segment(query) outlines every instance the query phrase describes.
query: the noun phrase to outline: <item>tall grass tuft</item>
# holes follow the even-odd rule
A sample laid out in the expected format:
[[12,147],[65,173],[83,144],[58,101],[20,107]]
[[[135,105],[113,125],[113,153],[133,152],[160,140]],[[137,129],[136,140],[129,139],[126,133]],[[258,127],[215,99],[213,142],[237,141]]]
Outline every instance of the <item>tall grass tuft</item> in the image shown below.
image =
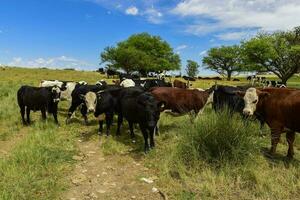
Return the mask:
[[181,162],[188,168],[196,168],[199,164],[199,160],[206,162],[206,163],[215,167],[220,167],[229,164],[233,165],[242,164],[247,161],[251,160],[252,156],[258,152],[258,146],[256,136],[258,132],[257,128],[251,124],[244,121],[237,115],[232,115],[227,111],[216,113],[212,112],[204,117],[201,117],[193,123],[186,123],[181,127],[180,132],[183,136],[174,155],[175,156],[174,160]]

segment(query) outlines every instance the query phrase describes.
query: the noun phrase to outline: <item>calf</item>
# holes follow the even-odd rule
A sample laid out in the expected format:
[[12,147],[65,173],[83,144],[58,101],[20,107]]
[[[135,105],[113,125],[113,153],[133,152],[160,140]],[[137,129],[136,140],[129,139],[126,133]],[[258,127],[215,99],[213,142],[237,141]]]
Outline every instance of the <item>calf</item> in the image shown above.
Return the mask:
[[[58,125],[57,114],[57,106],[60,99],[60,88],[56,86],[50,87],[45,87],[41,88],[39,87],[23,86],[18,90],[17,95],[18,104],[20,108],[23,124],[30,124],[30,112],[31,110],[35,111],[39,110],[41,111],[43,120],[47,119],[46,118],[46,111],[48,111],[48,113],[52,113],[55,121]],[[27,121],[25,121],[25,110],[26,108]]]
[[120,133],[120,127],[122,123],[124,117],[128,122],[132,139],[135,141],[135,136],[133,130],[133,124],[138,123],[142,132],[144,139],[145,144],[144,148],[145,152],[149,151],[148,137],[150,137],[150,148],[153,148],[155,146],[154,139],[154,130],[156,126],[159,119],[160,112],[160,108],[161,104],[150,94],[152,93],[144,92],[140,89],[130,88],[126,88],[130,90],[125,90],[121,92],[120,97],[120,103],[118,120],[118,124],[117,135],[121,134]]
[[298,114],[300,113],[300,90],[283,88],[268,88],[260,90],[254,88],[250,88],[245,92],[237,93],[244,98],[245,106],[243,110],[245,115],[250,116],[256,114],[263,117],[271,130],[271,144],[270,155],[274,154],[282,132],[287,131],[286,138],[289,145],[287,156],[292,159],[294,152],[293,145],[295,138],[295,132],[300,132],[300,126]]

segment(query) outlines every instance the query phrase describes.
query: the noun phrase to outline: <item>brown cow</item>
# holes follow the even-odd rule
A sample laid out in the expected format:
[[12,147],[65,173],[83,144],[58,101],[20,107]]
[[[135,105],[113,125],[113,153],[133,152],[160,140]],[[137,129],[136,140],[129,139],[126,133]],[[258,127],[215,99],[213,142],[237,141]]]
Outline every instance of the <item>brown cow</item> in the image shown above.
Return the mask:
[[156,87],[151,89],[150,91],[155,98],[160,102],[164,103],[163,111],[164,110],[170,110],[174,114],[182,114],[191,113],[195,114],[196,117],[200,111],[201,112],[207,104],[212,103],[213,100],[214,86],[213,87],[204,91],[200,91],[196,89],[192,90],[183,89],[179,88],[161,87]]
[[244,93],[239,93],[239,95],[244,96],[245,108],[244,106],[243,113],[246,115],[251,115],[255,114],[262,117],[267,123],[271,130],[271,145],[270,154],[274,154],[282,132],[286,131],[286,138],[289,145],[287,156],[292,159],[294,152],[293,147],[293,143],[295,139],[295,132],[300,132],[300,123],[299,119],[300,107],[300,90],[293,89],[279,88],[269,88],[258,90],[260,89],[250,88]]

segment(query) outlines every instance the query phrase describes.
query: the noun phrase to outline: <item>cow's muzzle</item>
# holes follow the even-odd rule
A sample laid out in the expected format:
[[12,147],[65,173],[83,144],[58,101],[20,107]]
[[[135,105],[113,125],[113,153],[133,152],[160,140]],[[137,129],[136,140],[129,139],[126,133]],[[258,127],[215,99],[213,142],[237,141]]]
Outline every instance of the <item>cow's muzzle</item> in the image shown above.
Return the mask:
[[244,108],[243,113],[245,116],[249,116],[253,115],[253,112],[251,110],[245,109]]
[[95,109],[94,108],[90,108],[89,107],[88,112],[92,113],[90,112],[95,112]]

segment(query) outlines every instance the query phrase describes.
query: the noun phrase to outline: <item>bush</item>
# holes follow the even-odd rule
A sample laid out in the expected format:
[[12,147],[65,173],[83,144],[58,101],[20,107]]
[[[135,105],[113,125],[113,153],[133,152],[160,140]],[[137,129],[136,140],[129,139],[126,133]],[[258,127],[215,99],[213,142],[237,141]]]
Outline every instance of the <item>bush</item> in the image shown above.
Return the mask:
[[199,159],[211,165],[218,167],[227,164],[233,165],[242,164],[250,158],[258,151],[258,146],[255,137],[259,130],[251,123],[244,122],[238,115],[231,116],[229,112],[225,111],[218,113],[211,113],[204,116],[200,116],[193,124],[189,123],[185,123],[185,124],[180,131],[183,137],[174,155],[175,156],[174,160],[181,162],[188,168],[195,168],[199,163]]

